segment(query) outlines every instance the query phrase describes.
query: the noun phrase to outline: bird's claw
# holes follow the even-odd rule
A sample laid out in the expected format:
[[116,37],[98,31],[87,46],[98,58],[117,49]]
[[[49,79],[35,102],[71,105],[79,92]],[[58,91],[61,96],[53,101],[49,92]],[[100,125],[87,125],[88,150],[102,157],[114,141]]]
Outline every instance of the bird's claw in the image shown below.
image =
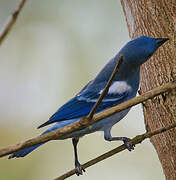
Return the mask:
[[77,170],[76,175],[78,176],[83,174],[84,171],[85,173],[85,169],[81,166],[82,165],[78,162],[75,163],[75,167]]
[[123,140],[124,144],[129,151],[134,150],[135,145],[131,144],[130,140],[131,142],[131,139],[129,138],[124,137]]

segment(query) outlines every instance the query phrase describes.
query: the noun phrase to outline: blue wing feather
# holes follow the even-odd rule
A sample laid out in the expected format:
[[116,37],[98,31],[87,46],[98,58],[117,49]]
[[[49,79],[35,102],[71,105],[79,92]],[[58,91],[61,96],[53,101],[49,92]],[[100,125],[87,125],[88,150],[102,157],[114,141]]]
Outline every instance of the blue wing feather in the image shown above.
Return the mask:
[[[43,127],[52,123],[70,119],[79,118],[80,118],[87,115],[89,113],[96,102],[100,94],[94,91],[90,91],[86,90],[85,91],[81,91],[80,93],[65,104],[60,108],[58,110],[55,114],[53,114],[49,120],[43,124],[38,127],[39,128]],[[125,93],[117,94],[107,94],[100,105],[97,108],[95,113],[97,113],[101,111],[116,105],[119,104],[124,101],[124,98],[126,98],[128,94],[128,91],[123,92]]]
[[86,103],[85,101],[81,101],[76,97],[75,97],[72,99],[67,103],[60,108],[50,119],[51,120],[62,120],[71,119],[83,116],[87,114],[93,106],[94,103]]

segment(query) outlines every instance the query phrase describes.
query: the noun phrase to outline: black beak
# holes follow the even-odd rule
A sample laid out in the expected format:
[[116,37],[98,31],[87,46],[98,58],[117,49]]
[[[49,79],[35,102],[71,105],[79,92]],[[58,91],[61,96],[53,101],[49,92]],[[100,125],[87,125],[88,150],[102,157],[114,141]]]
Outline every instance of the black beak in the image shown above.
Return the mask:
[[169,40],[169,38],[155,38],[158,45],[158,47],[165,43],[165,42]]

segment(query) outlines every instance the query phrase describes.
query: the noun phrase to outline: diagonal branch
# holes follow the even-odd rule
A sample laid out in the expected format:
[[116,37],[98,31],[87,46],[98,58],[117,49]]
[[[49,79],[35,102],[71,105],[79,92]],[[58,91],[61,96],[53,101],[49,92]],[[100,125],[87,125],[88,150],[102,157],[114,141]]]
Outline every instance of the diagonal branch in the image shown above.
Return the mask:
[[107,94],[110,87],[114,78],[115,78],[115,76],[118,72],[119,68],[122,63],[124,59],[123,55],[120,55],[119,59],[118,57],[117,63],[111,75],[111,76],[108,81],[103,91],[99,97],[97,101],[93,107],[90,112],[87,116],[87,119],[92,119],[93,116],[97,108],[102,101],[103,99],[106,95]]
[[108,109],[99,113],[95,114],[91,120],[89,120],[86,118],[81,119],[81,120],[69,125],[62,128],[48,133],[34,138],[28,140],[23,142],[0,149],[0,157],[2,157],[8,155],[12,153],[32,146],[38,144],[52,140],[58,139],[60,137],[75,131],[83,129],[94,123],[98,121],[114,114],[128,108],[145,101],[154,97],[161,94],[173,89],[176,88],[176,83],[175,81],[171,81],[161,86],[156,88],[130,100],[113,107],[113,108]]
[[[148,132],[140,135],[138,135],[132,139],[130,140],[132,141],[130,141],[132,145],[135,145],[140,143],[145,140],[145,139],[150,138],[155,135],[165,132],[171,129],[176,127],[176,123],[173,123],[173,124],[166,127],[161,128],[152,132]],[[113,150],[107,152],[89,161],[82,165],[83,168],[85,169],[93,165],[118,153],[126,149],[126,146],[124,145],[122,145],[118,147],[113,149]],[[78,171],[75,169],[73,169],[71,170],[57,178],[54,180],[63,180],[75,174]]]
[[4,26],[1,32],[0,33],[0,46],[1,44],[9,32],[13,25],[16,21],[18,16],[22,9],[26,1],[27,0],[20,0],[18,7],[17,7],[13,13],[12,13],[7,22]]

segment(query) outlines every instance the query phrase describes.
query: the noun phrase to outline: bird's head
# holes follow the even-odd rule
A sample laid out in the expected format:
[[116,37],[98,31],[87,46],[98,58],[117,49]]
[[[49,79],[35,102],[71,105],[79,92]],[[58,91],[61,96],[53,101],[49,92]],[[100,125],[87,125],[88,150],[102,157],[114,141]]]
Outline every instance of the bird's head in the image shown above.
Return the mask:
[[129,42],[122,48],[121,53],[122,54],[124,55],[126,60],[129,62],[126,62],[132,65],[139,66],[144,63],[153,55],[156,50],[168,40],[170,39],[166,38],[153,38],[145,36],[142,36]]

